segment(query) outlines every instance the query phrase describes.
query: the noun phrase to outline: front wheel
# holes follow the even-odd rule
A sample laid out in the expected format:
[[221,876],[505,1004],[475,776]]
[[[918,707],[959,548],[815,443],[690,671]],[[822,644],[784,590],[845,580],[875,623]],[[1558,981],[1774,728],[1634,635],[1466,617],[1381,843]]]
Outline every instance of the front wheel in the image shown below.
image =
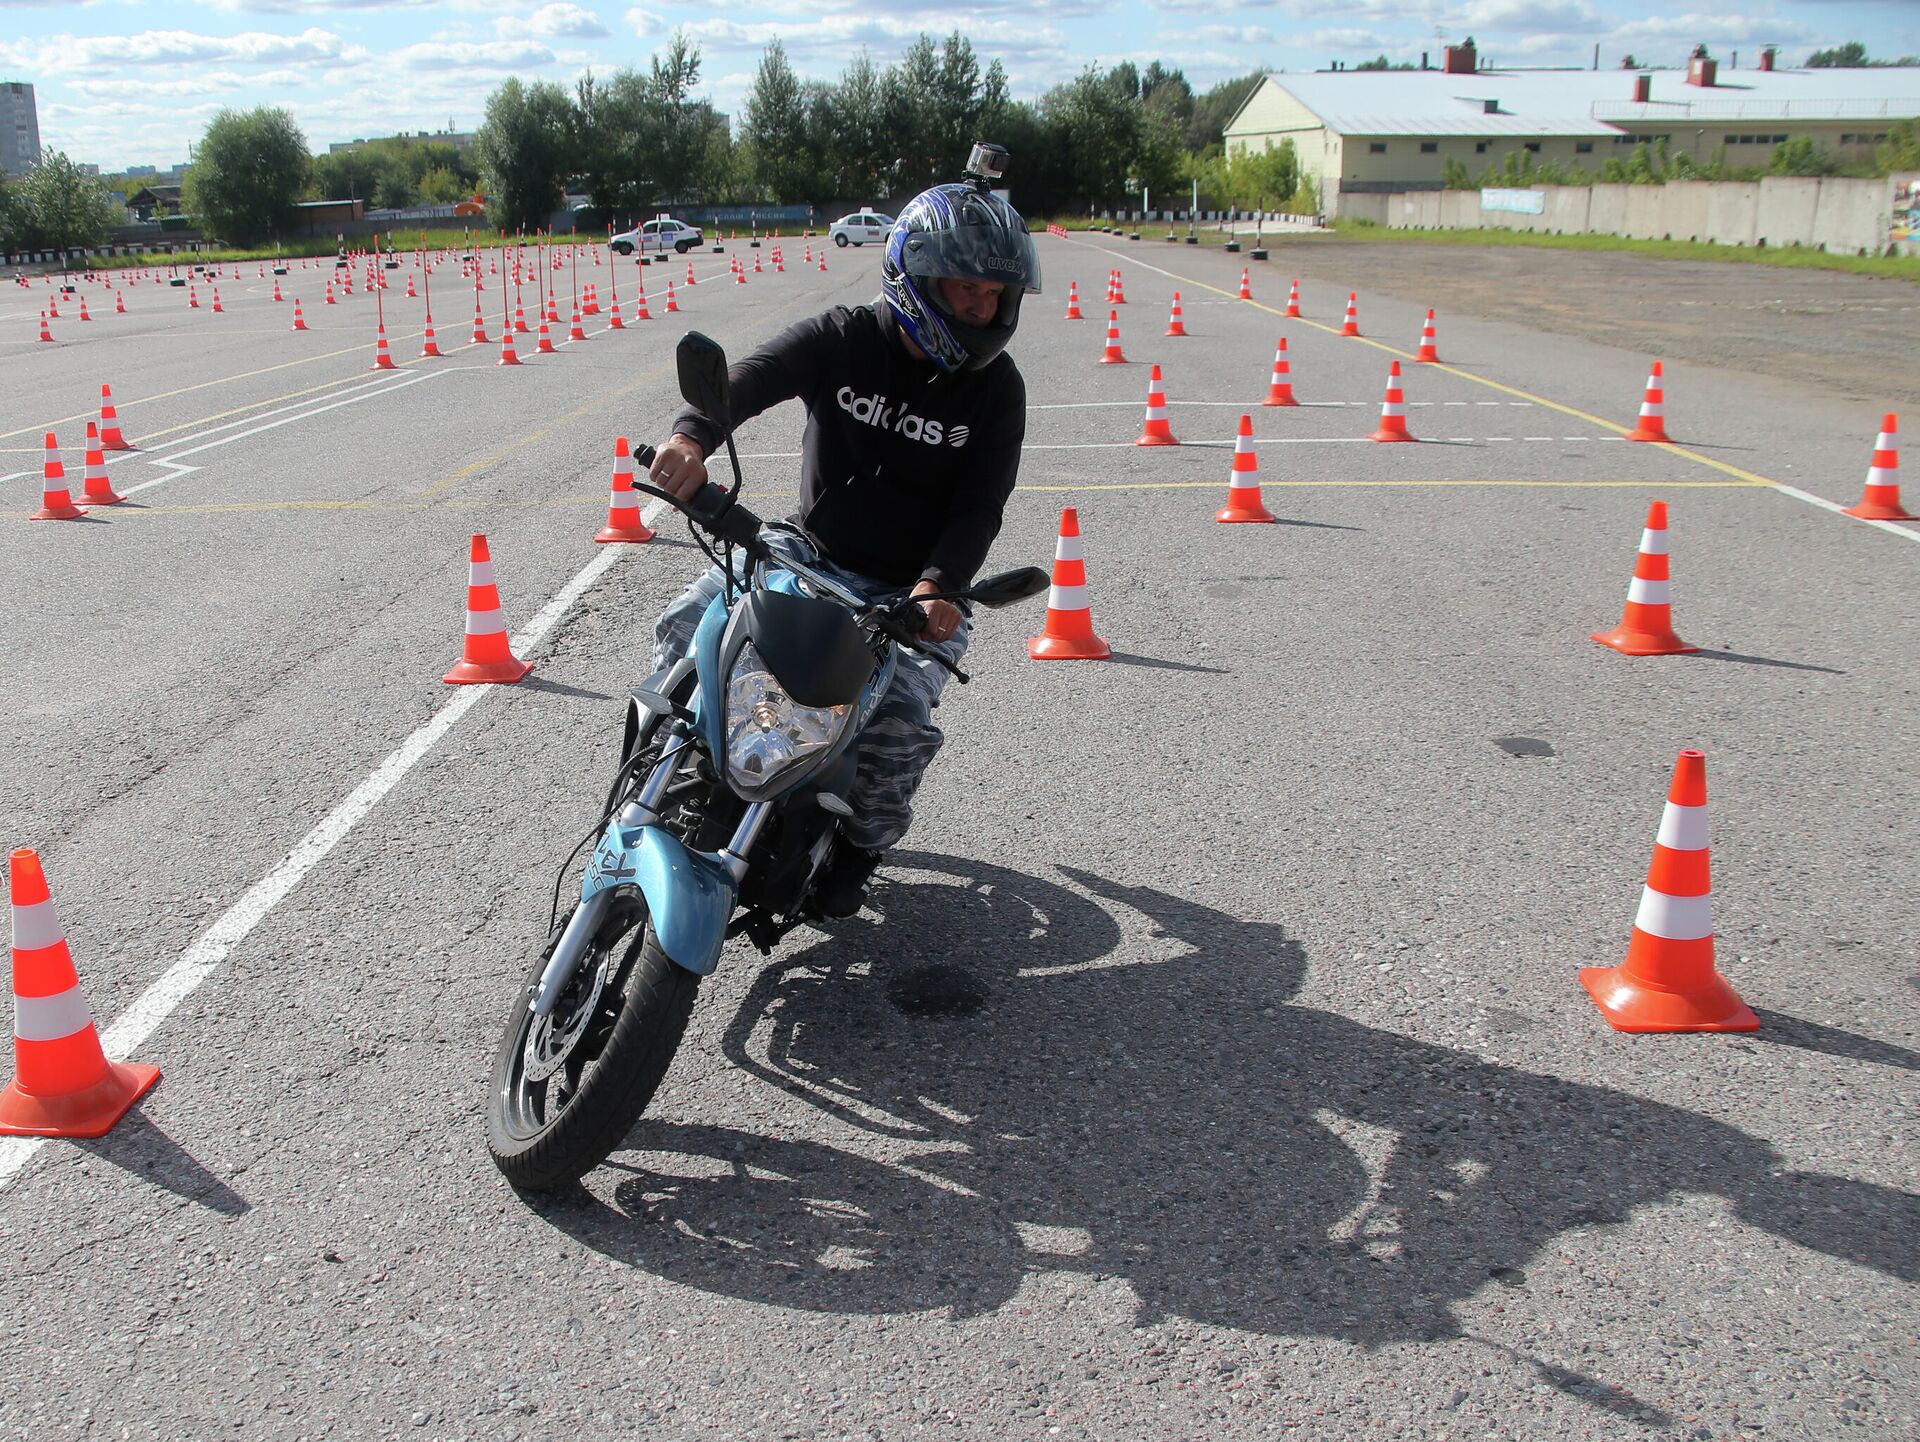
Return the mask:
[[631,255],[633,251],[632,245],[622,242],[615,242],[612,247],[614,251],[623,256]]
[[553,947],[550,941],[516,996],[495,1057],[488,1117],[488,1146],[495,1163],[516,1189],[538,1191],[572,1183],[599,1164],[620,1142],[654,1096],[685,1032],[700,978],[674,963],[659,947],[642,901],[618,899],[570,984],[548,1017],[537,1017],[528,1006]]
[[848,237],[844,234],[834,235],[834,243],[841,248],[845,248],[849,243]]

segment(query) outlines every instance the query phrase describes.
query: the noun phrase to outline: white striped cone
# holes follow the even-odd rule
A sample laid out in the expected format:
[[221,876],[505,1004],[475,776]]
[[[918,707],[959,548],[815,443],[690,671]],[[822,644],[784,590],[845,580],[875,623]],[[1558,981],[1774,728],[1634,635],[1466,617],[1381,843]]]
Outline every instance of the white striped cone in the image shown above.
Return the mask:
[[[419,358],[439,358],[444,354],[439,350],[430,311],[427,311],[424,318],[423,346]],[[296,299],[296,313],[299,303]]]
[[462,660],[442,679],[449,684],[515,683],[533,669],[533,665],[512,655],[485,535],[474,533],[471,542],[465,637]]
[[377,328],[376,356],[370,368],[385,370],[397,368],[391,356],[382,321]]
[[1759,1020],[1715,971],[1705,761],[1703,752],[1690,749],[1679,753],[1625,960],[1619,967],[1582,969],[1581,980],[1614,1028],[1629,1032],[1754,1031]]
[[1170,316],[1167,330],[1163,334],[1167,337],[1184,337],[1189,335],[1184,326],[1180,292],[1176,290],[1173,294]]
[[290,329],[294,331],[305,331],[310,329],[304,319],[300,300],[296,297],[294,302],[295,308],[293,322]]
[[1084,318],[1081,310],[1077,292],[1077,280],[1070,281],[1070,291],[1068,307],[1064,319],[1069,320],[1078,320]]
[[79,503],[84,506],[98,506],[118,504],[125,499],[113,491],[105,466],[104,453],[97,423],[90,419],[87,424],[86,446],[84,455],[83,490]]
[[1238,299],[1251,300],[1252,296],[1250,285],[1250,267],[1243,267],[1243,273],[1237,297]]
[[1678,637],[1672,626],[1666,502],[1650,502],[1621,624],[1611,630],[1591,634],[1594,640],[1629,656],[1691,653],[1699,649]]
[[1909,520],[1918,519],[1904,509],[1899,492],[1897,437],[1897,414],[1885,413],[1861,500],[1844,512],[1849,515],[1870,520]]
[[1109,644],[1094,632],[1088,603],[1086,575],[1076,508],[1063,508],[1059,529],[1056,554],[1043,634],[1029,639],[1029,654],[1032,659],[1108,659],[1111,654]]
[[1115,268],[1113,275],[1113,304],[1117,305],[1127,303],[1124,293],[1124,283],[1120,268]]
[[666,301],[663,313],[675,313],[679,310],[672,281],[670,279],[666,284]]
[[633,465],[628,437],[616,437],[615,454],[607,523],[594,539],[601,543],[627,542],[639,544],[651,541],[657,534],[645,526],[641,516],[638,493],[633,486]]
[[1105,348],[1100,364],[1123,364],[1127,363],[1121,347],[1117,316],[1117,311],[1110,310],[1109,324],[1107,331]]
[[1416,363],[1439,363],[1437,351],[1437,336],[1435,326],[1435,311],[1429,307],[1426,314],[1415,359]]
[[1357,320],[1357,292],[1350,292],[1343,323],[1340,333],[1341,336],[1356,337],[1360,335]]
[[1409,442],[1415,440],[1409,433],[1406,417],[1406,408],[1399,361],[1395,360],[1391,364],[1382,407],[1379,427],[1370,439],[1377,442]]
[[0,1094],[0,1135],[91,1138],[101,1136],[160,1078],[157,1067],[114,1063],[106,1059],[90,1009],[82,993],[65,934],[50,894],[38,854],[23,847],[10,856],[10,897],[14,1024],[15,1077]]
[[1278,339],[1268,394],[1262,404],[1269,407],[1293,407],[1298,405],[1292,390],[1287,339],[1283,336]]
[[481,303],[479,292],[476,290],[474,300],[474,314],[471,338],[471,344],[484,344],[488,343]]
[[1254,447],[1250,414],[1240,418],[1231,469],[1229,497],[1226,506],[1216,513],[1215,520],[1221,523],[1273,523],[1277,520],[1264,506],[1259,487],[1257,459]]
[[1288,318],[1301,318],[1301,313],[1299,303],[1299,281],[1295,278],[1291,283],[1288,301],[1283,315]]
[[81,519],[86,514],[74,505],[54,432],[44,432],[43,484],[43,499],[41,508],[28,517],[32,521]]
[[1147,409],[1143,432],[1135,442],[1136,446],[1167,446],[1180,444],[1171,432],[1167,415],[1161,368],[1156,364],[1151,367],[1147,399]]
[[1652,364],[1636,428],[1626,436],[1630,441],[1665,442],[1670,439],[1664,425],[1664,387],[1662,362],[1656,359]]

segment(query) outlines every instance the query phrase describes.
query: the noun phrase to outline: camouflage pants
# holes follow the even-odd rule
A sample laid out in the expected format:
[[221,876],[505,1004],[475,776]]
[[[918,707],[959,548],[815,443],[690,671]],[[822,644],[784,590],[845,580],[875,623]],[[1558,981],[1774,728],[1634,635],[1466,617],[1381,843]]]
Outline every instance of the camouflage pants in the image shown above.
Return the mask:
[[[856,779],[848,800],[854,816],[843,823],[843,833],[854,846],[881,852],[897,843],[912,822],[911,800],[944,738],[931,716],[950,674],[928,657],[900,647],[893,682],[855,744]],[[724,582],[717,565],[698,578],[664,611],[656,625],[653,667],[657,670],[686,655],[699,622]],[[789,527],[775,524],[762,533],[770,548],[824,573],[871,601],[893,601],[910,589],[877,581],[821,560],[809,539]],[[935,649],[956,665],[968,646],[971,621]]]

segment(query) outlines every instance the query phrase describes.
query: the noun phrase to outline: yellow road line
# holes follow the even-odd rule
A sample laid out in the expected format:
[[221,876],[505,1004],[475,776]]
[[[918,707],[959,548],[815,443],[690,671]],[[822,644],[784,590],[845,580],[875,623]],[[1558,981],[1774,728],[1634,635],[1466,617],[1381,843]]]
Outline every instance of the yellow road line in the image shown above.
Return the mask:
[[[1441,363],[1433,363],[1431,368],[1540,405],[1624,437],[1630,434],[1632,429],[1528,391]],[[1781,489],[1783,484],[1670,442],[1660,444],[1661,448],[1731,476],[1745,485]],[[1237,302],[1238,294],[1196,278],[1177,274],[1146,262],[1139,262],[1145,268]],[[1242,302],[1283,320],[1290,320],[1338,336],[1338,327],[1301,317],[1286,317],[1282,310],[1256,300]],[[1364,335],[1351,338],[1396,357],[1413,363],[1413,354]],[[1122,258],[1128,253],[1090,244],[1090,248]]]

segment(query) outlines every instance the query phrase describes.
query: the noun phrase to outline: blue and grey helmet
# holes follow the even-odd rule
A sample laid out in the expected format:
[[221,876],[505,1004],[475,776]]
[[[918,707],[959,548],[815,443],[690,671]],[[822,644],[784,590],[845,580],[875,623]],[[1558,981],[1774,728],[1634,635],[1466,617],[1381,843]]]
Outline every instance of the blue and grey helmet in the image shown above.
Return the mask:
[[[938,367],[947,372],[984,367],[1003,351],[1016,331],[1023,294],[1042,288],[1037,255],[1023,218],[1008,203],[979,185],[955,183],[938,185],[917,195],[903,208],[889,236],[882,268],[883,295],[902,329]],[[978,327],[959,320],[948,310],[934,281],[944,278],[1005,283],[994,320]]]

